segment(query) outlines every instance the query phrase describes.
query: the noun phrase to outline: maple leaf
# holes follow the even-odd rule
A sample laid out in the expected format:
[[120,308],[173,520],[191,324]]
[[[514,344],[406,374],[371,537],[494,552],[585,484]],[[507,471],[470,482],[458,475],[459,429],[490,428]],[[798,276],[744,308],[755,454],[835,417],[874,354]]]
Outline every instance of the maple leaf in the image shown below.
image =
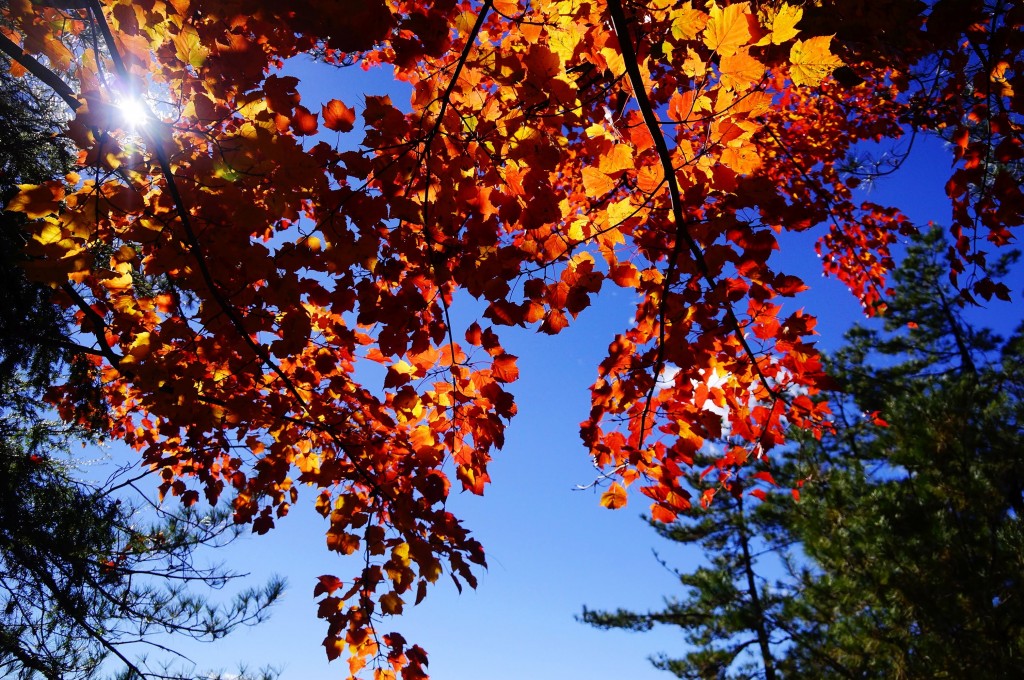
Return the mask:
[[687,2],[671,11],[671,32],[674,38],[681,41],[695,40],[708,23],[708,14],[693,8],[692,0],[688,0]]
[[835,69],[844,63],[830,51],[831,36],[817,36],[804,41],[800,39],[793,44],[790,54],[790,75],[795,85],[817,85]]
[[352,130],[354,126],[355,116],[354,110],[348,107],[338,99],[333,99],[322,107],[322,115],[325,127],[332,130],[344,133]]
[[756,44],[761,45],[773,44],[778,45],[787,42],[798,35],[800,30],[795,27],[801,20],[803,16],[803,8],[783,2],[779,7],[769,7],[765,9],[765,18],[762,23],[769,32]]
[[502,382],[513,382],[519,378],[519,370],[516,364],[517,357],[507,353],[502,353],[494,358],[492,366],[492,370],[495,380]]
[[722,57],[720,64],[720,71],[723,86],[730,90],[741,91],[748,89],[750,85],[759,81],[765,73],[765,68],[763,64],[749,55],[747,51],[741,50],[731,55]]
[[297,105],[291,118],[290,125],[295,134],[305,136],[316,134],[318,127],[318,123],[317,116],[302,105]]
[[600,169],[591,167],[585,167],[582,171],[582,181],[587,196],[591,198],[600,198],[611,192],[617,186],[617,182]]
[[19,193],[12,197],[4,208],[8,210],[20,212],[30,219],[42,218],[58,212],[60,204],[66,192],[62,184],[54,182],[41,185],[24,184],[19,186]]
[[748,2],[743,2],[729,5],[723,8],[715,4],[711,7],[709,14],[703,40],[706,46],[716,52],[722,57],[732,56],[742,47],[750,43],[757,26],[756,19],[750,13],[750,6]]

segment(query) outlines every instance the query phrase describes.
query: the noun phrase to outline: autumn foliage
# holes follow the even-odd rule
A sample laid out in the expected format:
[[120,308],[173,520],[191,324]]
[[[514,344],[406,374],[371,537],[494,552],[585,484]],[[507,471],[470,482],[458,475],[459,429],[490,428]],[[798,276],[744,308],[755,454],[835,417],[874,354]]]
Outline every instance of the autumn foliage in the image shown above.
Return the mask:
[[[1024,207],[1013,163],[1021,159],[1021,9],[1013,4],[996,14],[975,2],[772,2],[369,0],[359,3],[177,0],[41,2],[4,2],[1,46],[16,73],[43,78],[74,110],[67,134],[79,150],[80,172],[23,190],[7,207],[34,219],[28,246],[30,275],[53,286],[58,303],[74,311],[93,373],[53,390],[62,417],[95,421],[83,393],[98,386],[105,398],[104,426],[162,476],[161,492],[189,504],[231,496],[236,518],[263,534],[302,496],[329,520],[328,549],[362,556],[362,568],[342,579],[324,575],[316,588],[328,657],[347,653],[353,675],[372,660],[380,677],[424,678],[425,652],[381,628],[381,617],[400,613],[444,575],[472,586],[484,550],[444,505],[453,481],[479,495],[489,482],[488,463],[516,409],[510,387],[518,377],[516,358],[500,344],[501,326],[527,326],[552,335],[564,330],[608,286],[632,290],[637,300],[634,323],[615,338],[598,370],[581,439],[610,483],[601,503],[621,507],[631,486],[650,498],[653,517],[666,521],[713,494],[785,440],[786,427],[822,428],[829,414],[813,397],[823,381],[811,313],[782,311],[781,302],[807,288],[777,261],[781,232],[817,229],[824,271],[843,280],[871,314],[882,310],[891,245],[913,228],[897,209],[855,199],[860,170],[846,163],[858,144],[927,132],[953,139],[951,272],[966,298],[1007,294],[985,275],[985,247],[1009,243]],[[387,65],[413,90],[409,104],[369,93],[360,101],[303,102],[296,78],[280,73],[286,60],[306,52],[329,64]],[[699,489],[684,481],[696,451],[713,442],[725,443]],[[483,316],[466,328],[452,326],[451,308],[467,295],[487,303]],[[151,106],[147,124],[125,124],[116,104],[141,92]],[[367,361],[385,367],[384,383],[363,384],[356,369]]]

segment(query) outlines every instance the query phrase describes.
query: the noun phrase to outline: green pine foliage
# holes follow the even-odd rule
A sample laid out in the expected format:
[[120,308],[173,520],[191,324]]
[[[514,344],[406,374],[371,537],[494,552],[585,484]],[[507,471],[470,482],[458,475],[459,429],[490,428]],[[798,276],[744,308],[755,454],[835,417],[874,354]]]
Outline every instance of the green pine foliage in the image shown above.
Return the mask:
[[734,493],[720,494],[708,507],[668,525],[653,521],[648,521],[661,536],[677,543],[699,547],[706,555],[708,564],[689,572],[675,571],[683,588],[681,596],[666,598],[663,610],[639,613],[627,610],[597,611],[584,608],[579,620],[597,627],[645,631],[657,624],[677,626],[683,630],[684,654],[661,654],[650,658],[655,667],[689,680],[736,680],[754,677],[776,678],[774,650],[784,639],[776,623],[783,615],[789,597],[788,591],[768,582],[759,559],[769,546],[774,550],[782,549],[774,516],[758,511],[759,501],[746,495],[739,480],[733,479],[731,486]]
[[[1024,456],[1024,338],[1020,327],[1008,340],[972,326],[946,283],[945,240],[935,229],[913,246],[895,276],[896,291],[883,330],[853,329],[844,348],[833,357],[832,370],[845,394],[832,399],[838,430],[817,442],[805,442],[791,460],[796,471],[811,478],[800,504],[790,509],[791,529],[810,561],[799,576],[803,594],[790,613],[797,626],[785,666],[793,677],[922,678],[1016,678],[1024,664]],[[995,268],[1004,275],[1008,261]],[[878,411],[886,424],[875,422]]]

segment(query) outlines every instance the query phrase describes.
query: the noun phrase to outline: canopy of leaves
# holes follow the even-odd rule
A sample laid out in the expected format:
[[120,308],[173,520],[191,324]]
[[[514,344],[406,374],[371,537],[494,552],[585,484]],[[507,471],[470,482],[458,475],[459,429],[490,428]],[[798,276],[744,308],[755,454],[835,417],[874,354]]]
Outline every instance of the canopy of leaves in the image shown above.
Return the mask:
[[[347,581],[325,576],[317,590],[329,658],[348,651],[353,675],[373,658],[382,676],[424,677],[425,653],[396,634],[379,635],[380,617],[398,613],[446,572],[459,584],[476,584],[471,564],[484,565],[483,549],[445,506],[452,480],[479,494],[489,482],[488,464],[517,408],[508,387],[518,378],[517,358],[502,346],[497,329],[514,324],[558,334],[608,285],[636,292],[634,323],[615,338],[598,370],[582,438],[599,469],[617,480],[605,503],[620,508],[631,485],[651,499],[653,516],[667,521],[785,440],[787,425],[820,430],[828,409],[812,398],[823,380],[811,315],[783,313],[780,300],[806,288],[774,259],[778,233],[821,227],[825,270],[845,281],[870,313],[880,309],[892,243],[913,229],[896,209],[855,200],[844,160],[857,141],[899,138],[908,131],[955,128],[958,145],[949,190],[957,239],[951,266],[964,296],[1006,296],[988,276],[979,238],[1002,246],[1022,220],[1021,186],[999,164],[1020,157],[1021,13],[1016,5],[898,0],[867,13],[858,0],[815,3],[517,0],[369,0],[346,8],[325,1],[87,0],[45,3],[6,2],[0,48],[13,59],[11,73],[44,81],[75,110],[68,136],[78,148],[78,173],[24,186],[7,206],[30,217],[27,272],[55,290],[82,330],[108,408],[102,428],[131,445],[165,480],[161,490],[189,504],[230,494],[236,521],[266,533],[309,484],[318,510],[329,520],[328,549],[364,556],[357,574]],[[296,79],[279,72],[286,59],[309,53],[330,64],[389,65],[413,89],[409,108],[370,93],[363,102],[302,102]],[[696,453],[726,432],[737,440],[696,490],[685,480]],[[149,122],[133,130],[118,113],[119,100],[148,92]],[[450,323],[458,292],[484,301],[483,317],[464,329]],[[82,386],[73,379],[52,394],[66,420],[78,420]],[[368,361],[385,367],[384,384],[362,384],[355,367]],[[363,135],[358,151],[334,141],[345,132]]]
[[[53,304],[50,286],[28,280],[24,271],[25,217],[16,213],[0,213],[0,676],[19,679],[50,678],[71,679],[105,677],[118,665],[133,679],[191,677],[167,669],[168,659],[158,668],[137,657],[138,649],[163,651],[154,634],[175,633],[197,638],[217,638],[240,624],[258,621],[281,591],[282,583],[276,580],[259,590],[251,590],[222,607],[208,597],[234,578],[230,571],[195,567],[193,561],[200,546],[221,543],[234,533],[224,511],[210,514],[140,511],[127,501],[133,479],[114,475],[103,485],[81,482],[67,462],[73,444],[92,443],[104,434],[105,405],[95,378],[95,370],[76,343],[69,314]],[[62,132],[63,106],[50,91],[4,71],[0,81],[0,194],[6,199],[18,193],[18,184],[41,182],[70,170],[74,155]],[[79,389],[78,419],[67,423],[56,420],[43,395],[58,375],[69,375]]]

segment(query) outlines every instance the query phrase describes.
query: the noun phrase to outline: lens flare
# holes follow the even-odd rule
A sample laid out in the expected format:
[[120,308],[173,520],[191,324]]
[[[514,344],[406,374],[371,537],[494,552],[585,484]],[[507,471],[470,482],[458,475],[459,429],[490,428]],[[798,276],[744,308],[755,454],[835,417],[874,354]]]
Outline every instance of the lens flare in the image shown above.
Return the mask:
[[150,116],[147,105],[141,99],[134,97],[124,97],[116,104],[119,109],[124,123],[134,129],[142,127],[148,123]]

